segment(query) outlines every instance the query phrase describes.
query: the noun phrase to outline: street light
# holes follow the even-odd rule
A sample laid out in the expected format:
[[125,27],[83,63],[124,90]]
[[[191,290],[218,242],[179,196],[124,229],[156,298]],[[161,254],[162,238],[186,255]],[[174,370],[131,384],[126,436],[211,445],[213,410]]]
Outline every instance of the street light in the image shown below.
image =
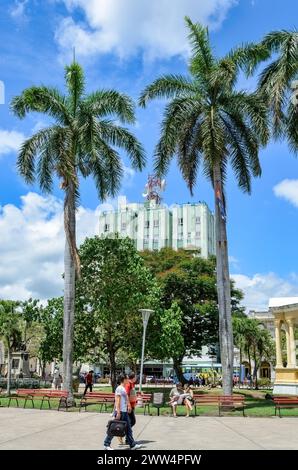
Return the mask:
[[146,330],[149,319],[151,313],[154,313],[154,311],[149,309],[139,309],[139,311],[142,315],[143,325],[143,333],[142,348],[141,363],[140,376],[139,391],[142,392],[142,386],[143,368],[144,358],[145,340]]

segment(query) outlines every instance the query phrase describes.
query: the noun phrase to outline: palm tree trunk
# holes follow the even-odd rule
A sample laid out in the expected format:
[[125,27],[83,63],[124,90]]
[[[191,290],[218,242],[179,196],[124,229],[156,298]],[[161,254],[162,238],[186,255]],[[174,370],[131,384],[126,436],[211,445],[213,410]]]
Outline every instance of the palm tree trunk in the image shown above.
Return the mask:
[[217,163],[214,168],[215,213],[216,229],[216,258],[217,286],[219,313],[219,336],[222,370],[222,385],[224,395],[231,395],[233,386],[233,336],[231,314],[231,302],[230,283],[228,259],[228,251],[225,214],[223,214],[224,208],[224,203],[222,189],[222,183],[220,163]]
[[7,374],[7,389],[6,391],[7,395],[10,395],[11,381],[11,357],[10,344],[8,347],[8,357]]
[[66,194],[64,206],[64,222],[66,238],[65,243],[64,266],[64,314],[63,337],[63,389],[68,391],[69,395],[69,402],[73,401],[72,379],[73,371],[73,343],[74,321],[75,289],[75,265],[72,250],[72,241],[75,240],[76,229],[75,210],[75,193],[73,184],[70,183],[66,190]]

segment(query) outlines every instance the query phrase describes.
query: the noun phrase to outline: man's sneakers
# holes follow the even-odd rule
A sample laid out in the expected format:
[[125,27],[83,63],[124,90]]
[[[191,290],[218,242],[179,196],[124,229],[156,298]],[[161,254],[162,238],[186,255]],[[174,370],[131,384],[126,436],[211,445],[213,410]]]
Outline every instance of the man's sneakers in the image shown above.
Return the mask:
[[104,446],[104,449],[109,451],[114,450],[112,447],[108,446]]
[[130,447],[130,450],[137,450],[141,448],[142,448],[142,444],[136,444],[132,447]]

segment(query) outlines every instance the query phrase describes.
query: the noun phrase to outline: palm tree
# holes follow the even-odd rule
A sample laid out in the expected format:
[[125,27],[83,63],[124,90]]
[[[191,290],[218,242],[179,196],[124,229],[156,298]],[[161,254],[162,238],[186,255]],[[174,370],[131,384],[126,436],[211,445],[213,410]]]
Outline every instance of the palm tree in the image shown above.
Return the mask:
[[115,150],[115,146],[124,149],[129,156],[133,167],[139,170],[143,168],[145,161],[144,152],[140,144],[129,130],[115,123],[115,118],[121,123],[134,123],[134,104],[129,97],[114,90],[98,90],[86,96],[85,91],[85,83],[83,69],[74,61],[71,65],[66,67],[65,79],[67,91],[67,95],[62,95],[58,89],[44,86],[35,86],[24,90],[21,95],[14,98],[11,105],[13,111],[19,118],[23,118],[30,112],[44,113],[54,121],[50,126],[39,131],[23,143],[17,161],[18,170],[28,184],[32,184],[37,177],[42,192],[52,192],[53,177],[58,177],[61,183],[60,187],[64,192],[64,225],[66,238],[65,243],[64,270],[64,304],[63,361],[64,388],[69,392],[70,401],[72,398],[73,338],[75,283],[75,277],[80,275],[80,263],[76,245],[76,209],[79,197],[79,177],[93,176],[101,201],[108,196],[115,196],[120,186],[123,169],[119,153]]
[[7,387],[6,391],[7,395],[10,395],[11,379],[11,372],[12,360],[11,355],[13,350],[18,350],[21,342],[22,336],[22,331],[20,322],[18,314],[15,310],[19,306],[19,302],[3,300],[0,300],[0,338],[4,339],[4,344],[7,350]]
[[259,147],[267,142],[268,134],[266,107],[261,97],[256,93],[251,94],[235,90],[238,68],[233,51],[221,59],[216,58],[211,47],[207,29],[186,18],[192,50],[188,76],[166,75],[156,80],[142,92],[139,102],[144,108],[150,99],[157,98],[172,98],[165,110],[161,130],[161,136],[155,151],[155,168],[157,173],[164,175],[167,171],[171,160],[176,154],[179,168],[192,194],[196,182],[199,166],[202,165],[204,174],[210,181],[214,190],[216,227],[217,284],[219,311],[219,334],[221,357],[223,372],[223,390],[226,395],[232,393],[233,355],[233,339],[231,317],[231,302],[226,225],[226,208],[224,192],[228,162],[232,166],[240,188],[249,194],[251,190],[251,176],[261,176],[261,169],[258,156]]

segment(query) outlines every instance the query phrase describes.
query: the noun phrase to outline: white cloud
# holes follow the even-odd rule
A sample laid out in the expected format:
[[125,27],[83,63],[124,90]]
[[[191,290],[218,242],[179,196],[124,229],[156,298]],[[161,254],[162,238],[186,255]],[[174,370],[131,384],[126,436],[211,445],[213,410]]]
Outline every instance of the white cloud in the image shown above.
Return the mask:
[[[63,294],[63,282],[62,278],[63,268],[64,234],[63,223],[63,202],[52,196],[45,197],[32,192],[21,197],[21,207],[10,204],[0,207],[0,298],[15,299],[27,299],[31,296],[43,300]],[[80,207],[77,214],[77,238],[78,246],[86,236],[94,236],[98,231],[98,217],[100,209],[112,209],[112,205],[107,203],[93,210]]]
[[190,16],[192,20],[209,26],[210,30],[218,29],[226,17],[228,11],[233,5],[237,4],[238,0],[125,0],[63,0],[71,15],[79,10],[83,11],[85,21],[74,22],[73,16],[68,16],[62,20],[56,32],[56,39],[63,54],[72,54],[73,47],[77,48],[76,53],[81,56],[87,56],[99,53],[113,52],[120,57],[124,58],[134,54],[140,50],[144,52],[146,57],[150,59],[161,58],[168,58],[178,54],[185,55],[188,51],[187,33],[184,20],[185,15]]
[[272,297],[287,297],[298,296],[298,276],[294,273],[291,274],[288,279],[281,278],[276,274],[271,272],[266,274],[256,274],[251,277],[241,274],[231,274],[231,278],[235,279],[236,287],[244,291],[245,296],[243,303],[247,310],[261,310],[268,309],[269,299]]
[[1,129],[0,130],[0,157],[5,154],[9,154],[9,153],[18,151],[21,145],[25,138],[25,137],[22,133],[15,131],[9,131]]
[[273,188],[274,194],[278,197],[284,198],[295,206],[298,207],[298,179],[284,179]]
[[24,1],[19,0],[15,0],[14,5],[11,9],[10,12],[11,16],[15,19],[24,19],[26,18],[25,11],[26,4],[28,3],[28,0],[22,0]]
[[123,168],[123,175],[122,188],[124,188],[131,187],[135,176],[136,172],[133,168],[129,167],[128,167],[124,165]]
[[233,266],[233,268],[238,270],[240,266],[240,262],[239,261],[236,257],[232,256],[229,256],[229,263],[232,268]]

